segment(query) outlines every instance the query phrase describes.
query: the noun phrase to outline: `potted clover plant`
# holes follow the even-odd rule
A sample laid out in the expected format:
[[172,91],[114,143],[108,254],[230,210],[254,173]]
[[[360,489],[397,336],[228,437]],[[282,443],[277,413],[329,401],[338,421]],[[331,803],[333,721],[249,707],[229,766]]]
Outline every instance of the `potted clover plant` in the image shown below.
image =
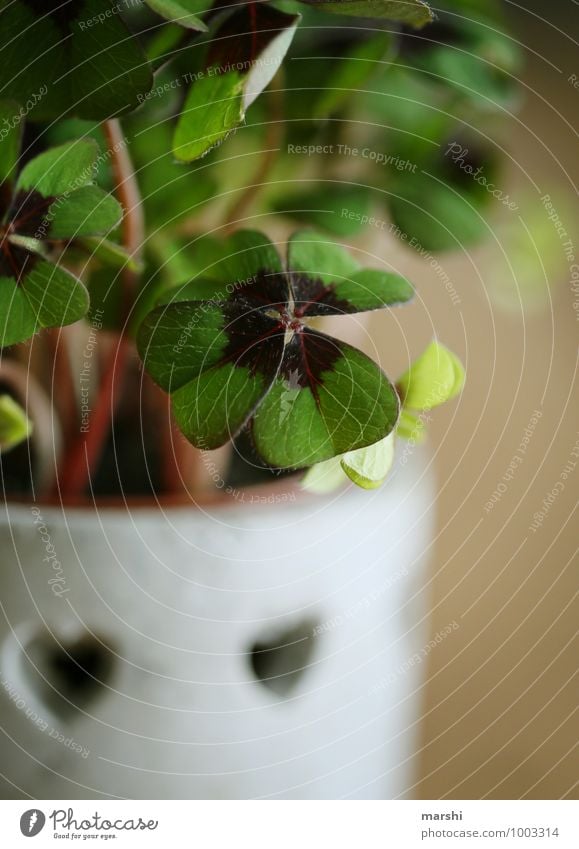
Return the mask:
[[[430,485],[419,454],[389,481],[398,441],[420,442],[429,410],[459,395],[464,377],[459,359],[436,339],[400,374],[389,378],[379,363],[333,332],[368,313],[412,302],[414,286],[382,257],[363,256],[355,242],[376,209],[427,250],[442,250],[482,237],[480,217],[489,195],[445,154],[446,145],[461,145],[480,170],[499,167],[483,145],[471,143],[449,115],[494,117],[511,93],[507,78],[518,62],[492,4],[447,2],[436,17],[423,0],[388,0],[212,3],[205,0],[154,0],[117,4],[104,0],[0,1],[0,453],[6,509],[0,533],[9,556],[4,581],[8,614],[0,653],[7,710],[7,791],[43,796],[48,774],[62,795],[196,796],[394,794],[404,791],[413,739],[406,701],[417,679],[396,673],[421,629],[384,626],[404,606],[429,540]],[[338,705],[351,732],[339,743],[330,716]],[[27,734],[35,766],[10,753]],[[333,665],[338,655],[350,660],[345,684]],[[437,174],[437,192],[425,189],[429,172]],[[161,733],[168,715],[174,719],[171,735]]]

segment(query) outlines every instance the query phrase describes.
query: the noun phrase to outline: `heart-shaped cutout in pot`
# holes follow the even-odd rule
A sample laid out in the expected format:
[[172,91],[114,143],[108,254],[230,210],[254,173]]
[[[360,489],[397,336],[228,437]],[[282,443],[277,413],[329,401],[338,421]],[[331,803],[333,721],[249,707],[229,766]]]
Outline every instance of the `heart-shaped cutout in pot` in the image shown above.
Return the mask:
[[314,650],[313,634],[316,623],[308,619],[281,632],[265,635],[254,643],[249,652],[250,662],[254,676],[260,683],[279,696],[288,697],[300,682],[311,663]]
[[75,712],[85,710],[104,693],[111,680],[115,664],[115,656],[109,643],[101,636],[85,631],[70,636],[44,630],[28,641],[21,653],[20,665],[23,679],[37,701],[41,702],[50,713],[68,721]]

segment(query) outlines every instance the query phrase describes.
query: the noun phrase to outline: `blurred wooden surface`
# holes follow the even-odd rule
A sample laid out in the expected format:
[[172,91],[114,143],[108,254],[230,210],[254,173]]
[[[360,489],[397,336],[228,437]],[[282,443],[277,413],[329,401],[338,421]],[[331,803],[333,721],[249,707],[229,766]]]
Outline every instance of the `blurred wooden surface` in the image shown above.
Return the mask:
[[[386,332],[378,317],[374,333],[385,368],[393,375],[406,366],[407,356],[416,356],[434,334],[459,353],[468,367],[468,384],[460,401],[434,412],[430,442],[439,479],[439,524],[431,583],[423,589],[433,609],[432,635],[454,621],[460,625],[430,653],[417,765],[420,781],[409,792],[422,798],[577,798],[577,641],[577,564],[572,562],[578,537],[575,510],[579,474],[578,407],[573,385],[577,361],[578,295],[572,296],[569,267],[561,251],[545,261],[549,287],[543,289],[542,306],[522,311],[509,269],[508,226],[504,216],[497,216],[487,247],[439,258],[461,301],[453,304],[436,269],[399,248],[394,263],[418,283],[419,307],[397,311]],[[579,72],[577,6],[569,0],[546,7],[534,1],[526,9],[510,6],[513,31],[526,48],[525,103],[496,140],[513,156],[500,187],[519,201],[521,218],[527,221],[545,214],[544,229],[552,226],[539,199],[546,192],[556,199],[579,261],[579,237],[575,183],[579,170],[577,139],[573,126],[579,113],[579,90],[568,79]],[[534,516],[557,487],[540,526],[532,531]],[[502,481],[505,490],[490,510],[487,503]],[[517,452],[530,424],[531,435],[522,453]],[[510,310],[502,305],[501,290],[513,301]],[[536,410],[542,414],[534,426],[531,421]]]

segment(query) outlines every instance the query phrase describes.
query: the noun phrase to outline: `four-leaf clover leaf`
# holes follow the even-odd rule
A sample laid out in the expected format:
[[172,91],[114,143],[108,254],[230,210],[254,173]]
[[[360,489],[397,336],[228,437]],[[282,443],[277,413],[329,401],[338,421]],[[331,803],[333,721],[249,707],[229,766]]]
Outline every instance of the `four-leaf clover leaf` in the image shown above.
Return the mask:
[[289,241],[286,267],[272,243],[261,233],[240,230],[223,245],[221,255],[208,264],[203,274],[172,294],[145,318],[138,335],[138,347],[146,368],[156,382],[171,394],[174,416],[183,433],[195,446],[211,450],[225,443],[250,422],[256,449],[269,465],[281,468],[300,468],[379,441],[393,431],[399,415],[399,395],[380,368],[362,352],[309,326],[309,319],[377,309],[410,300],[414,291],[405,279],[393,273],[360,268],[345,249],[310,231],[297,232]]

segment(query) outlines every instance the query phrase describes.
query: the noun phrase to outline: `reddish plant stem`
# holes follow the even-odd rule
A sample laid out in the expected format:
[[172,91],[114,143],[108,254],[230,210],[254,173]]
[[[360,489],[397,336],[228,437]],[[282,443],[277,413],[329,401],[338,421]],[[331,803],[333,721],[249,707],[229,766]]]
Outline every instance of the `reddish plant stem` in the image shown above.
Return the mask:
[[[112,155],[111,163],[115,185],[115,193],[124,210],[122,225],[122,239],[124,247],[138,263],[141,259],[145,238],[145,226],[143,206],[137,179],[124,135],[119,121],[115,119],[105,122],[104,129],[110,151]],[[122,274],[125,318],[129,315],[134,301],[134,293],[138,275],[126,267]]]
[[[78,436],[66,458],[57,486],[61,498],[82,495],[102,456],[111,427],[129,361],[130,348],[126,333],[126,320],[130,313],[136,287],[137,275],[126,267],[122,273],[124,325],[116,345],[114,345],[104,366],[97,399],[87,425],[86,431]],[[143,212],[138,183],[119,120],[105,121],[104,132],[109,148],[117,198],[123,207],[122,236],[123,246],[136,261],[140,260],[145,234]]]
[[126,336],[121,336],[113,349],[102,377],[97,403],[90,416],[86,434],[76,440],[68,456],[65,468],[59,478],[59,486],[61,498],[82,495],[101,458],[111,426],[125,373],[129,352],[129,345]]
[[67,444],[73,436],[78,423],[78,411],[76,401],[76,395],[66,335],[66,331],[62,328],[50,328],[46,336],[49,352],[51,391],[52,403],[57,409],[64,437]]

